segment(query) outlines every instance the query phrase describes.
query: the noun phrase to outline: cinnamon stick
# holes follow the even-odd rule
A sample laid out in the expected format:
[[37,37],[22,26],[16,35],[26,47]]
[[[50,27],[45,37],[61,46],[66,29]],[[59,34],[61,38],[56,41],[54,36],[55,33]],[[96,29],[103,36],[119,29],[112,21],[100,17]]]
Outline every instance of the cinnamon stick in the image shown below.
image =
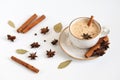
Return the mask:
[[46,18],[45,15],[43,15],[41,16],[29,25],[21,32],[25,33],[29,31],[29,30],[39,23]]
[[98,43],[94,46],[92,47],[86,52],[85,57],[87,58],[91,57],[95,49],[96,50],[98,48],[100,48],[100,44],[102,41],[102,40],[106,41],[110,41],[109,40],[107,36],[104,37],[99,39]]
[[91,16],[90,20],[89,20],[87,25],[90,26],[93,20],[93,16]]
[[37,16],[38,15],[34,14],[26,21],[25,22],[25,23],[20,26],[17,30],[18,33],[19,31],[19,33],[23,31],[21,30],[24,30],[31,22],[37,18]]
[[40,70],[31,65],[17,58],[13,56],[11,56],[11,59],[20,64],[24,66],[30,70],[36,73],[40,72],[38,71]]

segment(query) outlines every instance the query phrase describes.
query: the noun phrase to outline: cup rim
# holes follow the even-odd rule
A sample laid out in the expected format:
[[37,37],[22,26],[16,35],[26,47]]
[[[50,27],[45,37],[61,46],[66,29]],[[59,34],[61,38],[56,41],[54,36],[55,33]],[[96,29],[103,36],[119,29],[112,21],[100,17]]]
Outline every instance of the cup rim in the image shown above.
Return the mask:
[[81,39],[73,35],[70,29],[71,24],[76,20],[82,18],[91,19],[88,17],[80,17],[76,18],[70,22],[69,26],[67,27],[69,27],[69,31],[71,35],[75,38],[79,40],[91,40],[96,38],[97,37],[98,37],[98,35],[99,35],[100,35],[102,29],[100,23],[98,23],[94,18],[94,22],[99,26],[100,30],[100,32],[99,33],[96,37],[89,39]]

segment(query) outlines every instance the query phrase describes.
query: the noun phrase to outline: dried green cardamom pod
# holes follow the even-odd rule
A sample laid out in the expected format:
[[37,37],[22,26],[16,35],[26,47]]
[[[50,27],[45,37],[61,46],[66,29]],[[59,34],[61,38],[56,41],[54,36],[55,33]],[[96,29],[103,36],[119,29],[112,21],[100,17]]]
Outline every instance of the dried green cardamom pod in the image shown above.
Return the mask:
[[24,54],[29,51],[26,51],[28,50],[23,49],[18,49],[17,48],[16,53],[20,54]]
[[9,26],[13,27],[14,29],[15,27],[14,23],[10,20],[8,22]]
[[70,64],[72,60],[67,60],[59,64],[58,69],[61,69],[66,67]]
[[61,32],[62,28],[62,24],[61,23],[57,23],[59,24],[54,25],[54,31],[58,33]]

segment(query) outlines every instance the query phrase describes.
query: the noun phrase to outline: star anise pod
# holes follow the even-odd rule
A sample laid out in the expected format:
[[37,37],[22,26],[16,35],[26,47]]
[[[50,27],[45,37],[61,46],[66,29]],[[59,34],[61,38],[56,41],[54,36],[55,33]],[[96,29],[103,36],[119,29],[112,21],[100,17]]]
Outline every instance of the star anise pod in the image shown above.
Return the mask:
[[90,35],[87,33],[83,33],[82,37],[84,38],[82,39],[91,39],[92,38],[91,35]]
[[55,39],[51,42],[52,45],[56,45],[58,41],[59,40]]
[[37,48],[41,45],[37,42],[33,42],[30,46],[32,47],[30,48]]
[[100,48],[106,50],[109,48],[109,44],[111,44],[107,41],[103,40],[100,45]]
[[48,31],[49,33],[49,31],[48,27],[44,28],[41,28],[41,34],[46,34]]
[[48,52],[48,49],[46,52],[48,53],[46,54],[48,58],[53,57],[55,55],[55,51],[52,51],[51,48]]
[[92,55],[93,56],[103,56],[105,54],[105,50],[98,48],[95,50],[94,51]]
[[7,35],[8,40],[11,40],[13,42],[16,38],[16,36]]
[[36,55],[36,51],[35,53],[29,53],[31,54],[27,57],[31,58],[31,60],[33,60],[37,57],[39,56]]

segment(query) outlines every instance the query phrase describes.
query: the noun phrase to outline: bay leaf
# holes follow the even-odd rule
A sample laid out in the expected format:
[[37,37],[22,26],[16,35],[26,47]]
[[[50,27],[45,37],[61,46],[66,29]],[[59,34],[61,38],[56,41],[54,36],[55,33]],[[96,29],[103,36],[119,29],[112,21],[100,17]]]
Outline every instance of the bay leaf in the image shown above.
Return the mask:
[[61,69],[66,67],[70,64],[72,60],[67,60],[63,62],[58,65],[58,69]]
[[9,26],[13,27],[14,29],[15,27],[14,23],[10,20],[8,22]]
[[24,54],[29,51],[26,51],[28,50],[23,49],[18,49],[17,48],[16,53],[20,54]]
[[58,33],[61,32],[62,28],[62,24],[60,23],[56,23],[58,24],[54,25],[54,31]]

